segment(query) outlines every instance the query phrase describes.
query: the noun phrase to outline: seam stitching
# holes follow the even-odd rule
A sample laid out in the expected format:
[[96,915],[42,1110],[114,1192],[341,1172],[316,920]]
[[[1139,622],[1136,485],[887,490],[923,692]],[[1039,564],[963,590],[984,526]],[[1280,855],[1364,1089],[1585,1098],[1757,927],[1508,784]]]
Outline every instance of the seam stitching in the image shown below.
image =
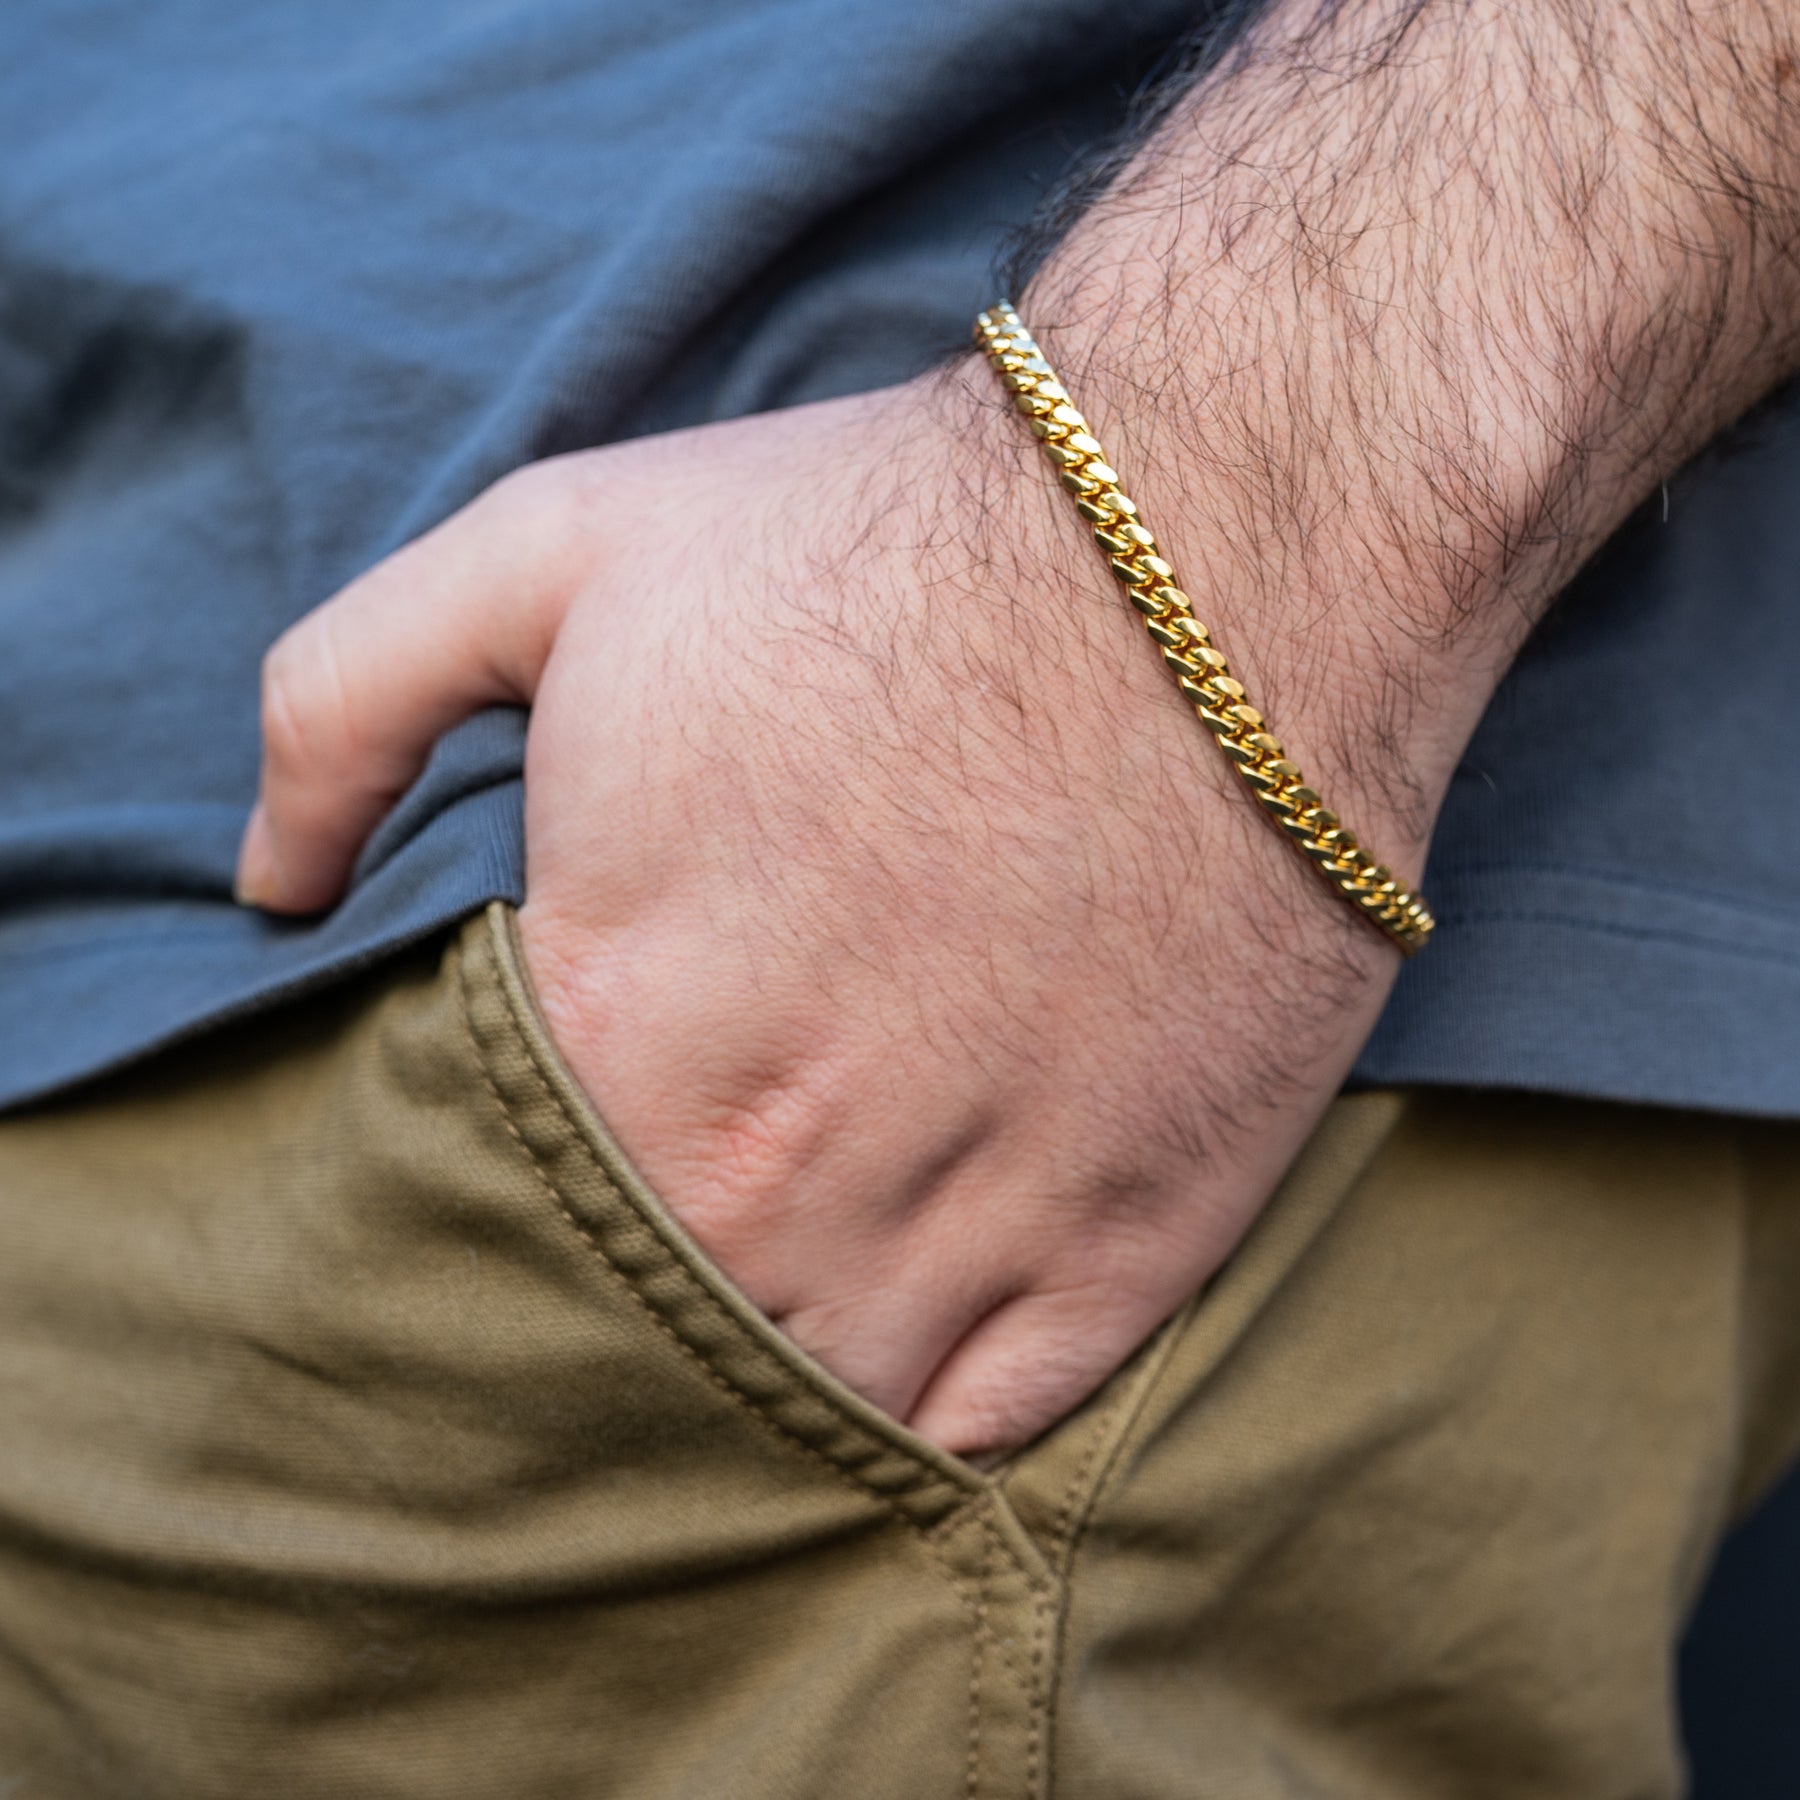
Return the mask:
[[[576,1215],[539,1156],[519,1130],[510,1107],[494,1079],[474,1021],[466,953],[460,944],[455,951],[463,1021],[479,1074],[504,1127],[561,1216],[589,1250],[622,1285],[642,1311],[697,1366],[708,1381],[757,1422],[825,1467],[841,1482],[873,1498],[921,1540],[961,1599],[965,1589],[935,1540],[889,1496],[792,1431],[741,1390],[642,1293],[633,1277],[615,1263],[598,1237]],[[546,1090],[564,1123],[575,1128],[553,1088]],[[597,1163],[595,1168],[613,1192],[618,1191]],[[544,1076],[532,1057],[541,1084]],[[576,1130],[576,1142],[586,1145]]]
[[1064,1553],[1064,1574],[1072,1572],[1075,1555],[1081,1540],[1118,1465],[1117,1458],[1127,1434],[1162,1377],[1178,1343],[1185,1338],[1210,1291],[1208,1287],[1195,1295],[1170,1323],[1154,1354],[1139,1372],[1139,1380],[1132,1382],[1129,1394],[1119,1396],[1122,1409],[1130,1401],[1125,1427],[1111,1445],[1111,1452],[1095,1472],[1093,1482],[1078,1517],[1073,1520]]
[[1115,1393],[1096,1421],[1083,1454],[1066,1489],[1051,1531],[1052,1543],[1058,1553],[1058,1574],[1065,1574],[1068,1566],[1067,1553],[1077,1502],[1122,1403],[1122,1394]]
[[[893,1493],[866,1480],[854,1468],[796,1434],[718,1369],[705,1349],[682,1336],[677,1326],[639,1291],[634,1278],[614,1264],[604,1248],[573,1213],[545,1174],[540,1173],[568,1221],[649,1313],[713,1379],[725,1385],[734,1398],[775,1431],[826,1464],[848,1482],[872,1495],[926,1542],[959,1596],[966,1596],[967,1586],[943,1545],[992,1506],[995,1493],[991,1484],[960,1492],[944,1518],[929,1528],[904,1510]],[[654,1235],[668,1262],[701,1297],[703,1303],[718,1313],[717,1302],[671,1252],[595,1155],[577,1119],[570,1112],[534,1044],[509,987],[498,974],[499,959],[490,944],[498,928],[492,921],[504,903],[487,908],[487,929],[483,939],[485,951],[495,967],[493,982],[513,1035],[529,1061],[539,1088],[555,1109],[582,1156],[604,1184]],[[914,1493],[930,1479],[955,1486],[915,1459],[906,1447],[874,1434],[854,1419],[844,1421],[881,1450],[907,1457],[915,1473],[912,1483],[901,1492]],[[465,1025],[472,1039],[475,1035],[465,952],[459,944],[459,978],[464,1000]],[[508,1109],[488,1073],[484,1052],[478,1042],[475,1047],[484,1079],[510,1130],[512,1125]],[[1029,1584],[1031,1575],[994,1534],[992,1543],[999,1554]],[[520,1138],[521,1146],[536,1166],[537,1156]],[[739,1333],[744,1328],[727,1314],[727,1322]]]
[[1077,1502],[1123,1403],[1123,1394],[1115,1394],[1096,1420],[1075,1471],[1068,1484],[1051,1529],[1052,1584],[1034,1594],[1034,1614],[1029,1683],[1030,1722],[1027,1755],[1027,1793],[1035,1800],[1044,1770],[1051,1702],[1048,1665],[1050,1634],[1067,1596],[1067,1584],[1072,1558],[1072,1528]]
[[985,1656],[989,1638],[988,1589],[992,1542],[984,1508],[978,1579],[975,1591],[974,1626],[971,1666],[965,1789],[966,1800],[978,1800],[980,1784],[980,1761],[982,1726],[981,1700]]
[[968,1661],[968,1774],[963,1789],[968,1800],[976,1800],[981,1792],[981,1678],[992,1627],[988,1623],[988,1558],[992,1553],[992,1540],[984,1531],[981,1535],[981,1562],[976,1582],[976,1631],[973,1650]]
[[[977,1518],[983,1534],[983,1563],[984,1577],[988,1590],[992,1591],[992,1571],[996,1564],[1012,1571],[1024,1585],[1036,1606],[1040,1591],[1038,1585],[1020,1565],[1004,1542],[996,1521],[998,1501],[990,1495],[983,1502]],[[1008,1670],[1025,1691],[1028,1706],[1031,1700],[1028,1666],[1012,1649],[1010,1637],[1002,1641],[997,1635],[992,1639],[998,1662]]]
[[970,1513],[982,1504],[983,1496],[971,1495],[948,1516],[933,1526],[920,1528],[924,1536],[935,1542],[954,1536],[966,1523]]
[[1049,1706],[1049,1696],[1045,1665],[1052,1618],[1059,1609],[1061,1594],[1047,1588],[1034,1591],[1034,1616],[1028,1699],[1030,1714],[1026,1769],[1026,1791],[1031,1800],[1037,1800],[1044,1767]]
[[1187,1329],[1205,1293],[1196,1295],[1157,1335],[1143,1363],[1120,1386],[1098,1419],[1065,1493],[1052,1530],[1054,1588],[1041,1597],[1034,1634],[1031,1736],[1028,1763],[1033,1784],[1047,1772],[1047,1743],[1053,1711],[1052,1636],[1066,1606],[1077,1546],[1113,1464],[1100,1453],[1109,1446],[1115,1453],[1124,1439],[1121,1426],[1130,1422],[1158,1380],[1169,1351]]

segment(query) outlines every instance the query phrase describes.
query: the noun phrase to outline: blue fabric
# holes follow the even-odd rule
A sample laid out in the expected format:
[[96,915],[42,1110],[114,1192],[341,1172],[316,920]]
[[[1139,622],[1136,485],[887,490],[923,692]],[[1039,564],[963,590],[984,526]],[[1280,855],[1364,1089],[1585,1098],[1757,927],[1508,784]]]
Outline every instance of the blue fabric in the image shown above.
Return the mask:
[[1461,1080],[1743,1112],[1800,1114],[1800,899],[1794,846],[1800,833],[1800,403],[1791,390],[1744,424],[1648,503],[1559,602],[1496,697],[1455,778],[1432,853],[1427,888],[1444,924],[1432,948],[1409,965],[1357,1073],[1366,1082]]
[[[202,0],[13,0],[0,32],[0,1104],[45,1094],[198,1029],[340,976],[521,885],[520,718],[496,712],[455,733],[363,859],[351,898],[326,920],[282,926],[232,907],[228,878],[256,772],[256,664],[282,626],[512,466],[553,451],[899,380],[957,341],[991,289],[993,247],[1064,161],[1113,122],[1121,88],[1193,14],[1192,0],[908,0],[321,0],[275,8]],[[1409,969],[1359,1072],[1364,1079],[1493,1082],[1747,1110],[1800,1112],[1800,916],[1786,862],[1796,836],[1800,717],[1789,688],[1800,653],[1800,427],[1779,415],[1734,457],[1685,475],[1585,581],[1506,684],[1453,791],[1429,876],[1440,941]]]

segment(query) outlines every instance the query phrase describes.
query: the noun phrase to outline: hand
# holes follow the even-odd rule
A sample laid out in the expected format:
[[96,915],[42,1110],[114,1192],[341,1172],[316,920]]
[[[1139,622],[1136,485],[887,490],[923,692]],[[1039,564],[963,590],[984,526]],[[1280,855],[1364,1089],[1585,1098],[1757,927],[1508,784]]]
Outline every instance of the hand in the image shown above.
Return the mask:
[[546,1016],[571,1068],[667,1204],[750,1297],[845,1381],[949,1450],[980,1454],[1024,1441],[1073,1407],[1226,1257],[1341,1080],[1379,1009],[1398,956],[1317,882],[1247,801],[1183,703],[1010,408],[957,378],[552,461],[514,476],[301,622],[268,659],[265,788],[245,854],[246,885],[265,906],[308,911],[336,897],[357,847],[447,725],[488,701],[530,700],[523,942]]
[[[449,724],[490,700],[529,700],[526,951],[565,1056],[653,1184],[746,1292],[852,1386],[957,1452],[1010,1446],[1066,1412],[1227,1255],[1344,1075],[1381,1006],[1397,957],[1277,843],[1187,712],[983,374],[568,458],[523,472],[341,594],[277,645],[269,664],[264,795],[243,859],[251,896],[296,911],[330,902],[358,845]],[[1399,9],[1280,0],[1171,113],[1026,294],[1026,316],[1082,400],[1233,662],[1318,786],[1405,878],[1415,878],[1450,768],[1525,631],[1565,578],[1656,480],[1800,361],[1800,47],[1773,1],[1425,0]]]

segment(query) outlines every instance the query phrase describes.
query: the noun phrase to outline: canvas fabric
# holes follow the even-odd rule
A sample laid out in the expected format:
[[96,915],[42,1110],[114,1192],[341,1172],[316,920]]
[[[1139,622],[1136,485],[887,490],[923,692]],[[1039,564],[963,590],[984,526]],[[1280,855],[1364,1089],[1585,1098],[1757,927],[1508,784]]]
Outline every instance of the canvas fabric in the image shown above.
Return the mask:
[[1434,1090],[1360,1093],[1335,1105],[1237,1256],[1087,1405],[1033,1446],[985,1472],[942,1454],[841,1387],[748,1305],[646,1189],[560,1061],[535,1008],[509,909],[500,905],[376,972],[0,1122],[0,1790],[11,1800],[844,1800],[1441,1800],[1442,1795],[1651,1800],[1680,1791],[1671,1649],[1720,1531],[1788,1458],[1800,1427],[1800,1127],[1538,1097]]

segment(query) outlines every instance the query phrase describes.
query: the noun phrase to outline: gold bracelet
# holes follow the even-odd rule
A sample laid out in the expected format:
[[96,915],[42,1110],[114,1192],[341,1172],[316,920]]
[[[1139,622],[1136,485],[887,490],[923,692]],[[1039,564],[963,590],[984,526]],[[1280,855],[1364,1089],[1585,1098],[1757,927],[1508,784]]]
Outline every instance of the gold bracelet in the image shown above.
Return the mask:
[[973,335],[1025,416],[1119,578],[1200,719],[1262,807],[1333,888],[1409,955],[1422,948],[1436,924],[1428,908],[1367,851],[1312,790],[1254,708],[1192,609],[1133,501],[1125,493],[1100,444],[1010,302],[1003,301],[978,316]]

